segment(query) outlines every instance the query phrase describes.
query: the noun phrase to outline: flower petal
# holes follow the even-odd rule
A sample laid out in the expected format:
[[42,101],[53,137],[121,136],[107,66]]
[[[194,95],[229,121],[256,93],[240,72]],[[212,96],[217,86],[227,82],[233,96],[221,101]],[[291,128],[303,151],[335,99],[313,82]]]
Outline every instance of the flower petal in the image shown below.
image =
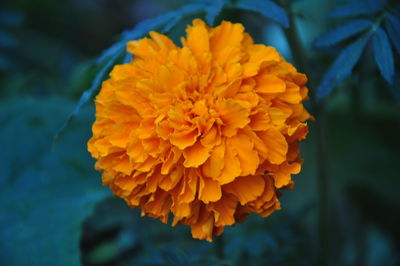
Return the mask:
[[192,169],[189,169],[187,174],[184,176],[183,187],[179,195],[178,196],[178,200],[181,202],[192,202],[194,199],[197,191],[198,179],[202,177],[199,174],[197,169],[190,168]]
[[232,146],[236,151],[238,158],[240,162],[240,166],[242,170],[241,175],[243,176],[250,175],[254,175],[257,168],[259,164],[259,158],[257,152],[253,149],[254,145],[246,135],[242,133],[238,133],[238,134],[232,137],[227,139],[227,145]]
[[200,178],[199,193],[199,199],[205,203],[213,202],[218,201],[221,197],[221,188],[220,184],[216,181],[212,179],[203,177],[204,178]]
[[286,162],[280,166],[279,171],[275,172],[274,175],[275,185],[278,189],[286,185],[288,185],[291,180],[291,175],[293,174],[297,174],[299,173],[301,169],[301,165],[298,163],[294,163],[290,164]]
[[193,26],[187,28],[187,40],[184,44],[189,47],[194,54],[200,54],[203,52],[209,51],[210,40],[209,39],[209,33],[204,22],[198,19],[193,21]]
[[102,171],[103,184],[108,185],[115,195],[124,199],[130,207],[139,207],[145,215],[167,222],[171,211],[174,217],[172,225],[184,224],[191,227],[193,237],[212,241],[212,237],[224,233],[224,227],[242,221],[253,211],[264,218],[280,208],[279,198],[281,189],[291,189],[294,184],[292,176],[300,171],[301,165],[299,142],[304,139],[308,131],[306,120],[312,118],[301,102],[307,98],[306,76],[301,74],[272,47],[254,43],[250,35],[244,32],[243,24],[224,22],[213,29],[200,19],[195,19],[187,29],[187,36],[181,39],[184,47],[178,47],[168,36],[150,31],[150,37],[128,42],[127,49],[133,56],[130,63],[115,66],[96,97],[96,120],[92,127],[93,136],[88,143],[88,150],[96,160],[95,169]]
[[242,171],[240,164],[240,162],[237,156],[236,150],[232,147],[228,145],[225,144],[225,146],[224,167],[220,175],[216,179],[221,185],[229,183],[233,181],[236,177],[240,176],[240,175]]
[[200,140],[200,141],[203,146],[211,148],[221,143],[221,137],[217,126],[214,124],[208,131],[204,133]]
[[215,221],[215,226],[224,226],[231,225],[235,223],[234,213],[238,204],[238,200],[232,195],[227,193],[223,193],[223,200],[220,200],[216,202],[210,203],[207,208],[211,211],[215,212],[214,213]]
[[169,191],[175,187],[183,177],[183,167],[180,167],[178,166],[169,174],[165,176],[161,182],[159,183],[159,187],[164,190],[167,191]]
[[191,228],[192,237],[200,239],[204,239],[210,242],[212,241],[212,236],[214,225],[214,216],[208,211],[204,210],[200,210],[201,215],[200,216],[197,223],[192,225]]
[[257,134],[263,141],[268,150],[268,156],[267,158],[271,163],[276,164],[281,164],[286,159],[286,155],[288,150],[288,146],[287,142],[285,138],[278,130],[274,129],[269,129],[269,130],[261,132],[257,132]]
[[188,147],[183,151],[183,155],[185,158],[183,165],[188,168],[191,167],[197,167],[203,164],[210,156],[210,152],[209,148],[205,147],[199,142],[198,142],[193,145],[189,147]]
[[170,143],[177,147],[181,150],[183,150],[188,147],[193,145],[196,141],[198,136],[199,136],[199,133],[197,128],[188,128],[188,129],[180,131],[175,132],[177,133],[172,133],[170,136]]
[[231,183],[227,184],[222,187],[223,191],[230,193],[236,196],[240,202],[240,204],[244,205],[249,202],[254,200],[262,194],[264,190],[264,183],[265,185],[264,179],[260,176],[250,176],[246,177],[240,177],[236,179]]
[[225,160],[224,156],[225,152],[225,145],[226,144],[222,143],[212,149],[210,156],[203,166],[202,167],[203,174],[207,176],[215,179],[219,176],[221,175],[223,168],[224,170]]
[[229,22],[223,21],[221,25],[212,30],[210,38],[210,45],[212,53],[218,53],[226,47],[231,46],[240,46],[242,41],[244,37],[244,26],[238,23],[234,24]]
[[256,80],[257,84],[256,89],[258,93],[280,93],[285,91],[286,87],[286,83],[282,80],[276,76],[271,74],[267,74],[257,77]]
[[216,103],[215,107],[221,118],[224,124],[222,131],[223,135],[230,137],[236,134],[237,130],[240,128],[242,128],[250,122],[249,115],[249,109],[243,108],[240,104],[235,101],[231,99],[226,100],[222,100]]

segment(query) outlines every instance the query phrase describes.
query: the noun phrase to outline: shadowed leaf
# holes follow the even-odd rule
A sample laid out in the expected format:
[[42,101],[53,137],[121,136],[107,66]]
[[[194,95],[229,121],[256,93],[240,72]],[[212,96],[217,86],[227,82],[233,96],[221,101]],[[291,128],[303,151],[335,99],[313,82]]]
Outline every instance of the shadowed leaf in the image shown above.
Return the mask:
[[383,10],[385,1],[375,0],[358,0],[360,1],[355,1],[350,3],[343,6],[338,7],[329,12],[328,15],[330,17],[346,17],[362,15],[368,15],[376,13],[382,10]]
[[74,129],[65,134],[56,151],[51,151],[51,138],[57,128],[58,121],[62,120],[66,113],[65,108],[71,106],[70,102],[54,98],[50,100],[43,101],[20,99],[6,103],[2,103],[3,108],[0,114],[0,121],[8,120],[0,133],[0,137],[3,142],[0,152],[0,168],[2,172],[0,176],[0,208],[3,212],[0,216],[0,236],[4,241],[0,241],[0,265],[63,265],[67,266],[80,265],[80,258],[79,241],[81,233],[81,224],[92,212],[95,204],[110,194],[106,188],[102,187],[100,177],[96,177],[92,161],[86,149],[86,142],[90,132],[90,127],[83,126],[89,123],[90,112],[86,109],[82,116],[70,127]]
[[388,14],[385,22],[385,26],[388,34],[398,54],[399,53],[400,55],[400,20],[399,18],[394,16],[395,15]]
[[214,24],[215,19],[221,11],[225,3],[225,0],[217,0],[213,1],[210,1],[210,5],[211,4],[207,10],[206,19],[207,23],[211,26],[215,25]]
[[258,13],[278,23],[285,28],[289,26],[289,20],[284,9],[272,1],[268,0],[239,0],[236,4],[236,6],[242,9],[253,11]]
[[195,3],[199,3],[204,4],[207,6],[204,10],[206,13],[206,21],[208,25],[213,26],[214,24],[215,19],[222,10],[223,6],[229,1],[227,0],[194,0]]
[[373,49],[375,60],[378,66],[382,76],[386,79],[385,80],[391,84],[393,83],[394,67],[393,52],[388,38],[386,33],[380,28],[378,28],[372,38]]
[[358,61],[366,44],[368,40],[369,36],[364,36],[359,39],[345,48],[336,59],[324,76],[323,79],[318,88],[318,98],[322,98],[328,95],[337,84],[349,75],[351,74],[353,68]]
[[315,40],[314,45],[318,47],[328,46],[336,44],[342,41],[363,31],[372,25],[374,23],[370,20],[366,19],[356,19],[342,25],[338,27],[323,34]]

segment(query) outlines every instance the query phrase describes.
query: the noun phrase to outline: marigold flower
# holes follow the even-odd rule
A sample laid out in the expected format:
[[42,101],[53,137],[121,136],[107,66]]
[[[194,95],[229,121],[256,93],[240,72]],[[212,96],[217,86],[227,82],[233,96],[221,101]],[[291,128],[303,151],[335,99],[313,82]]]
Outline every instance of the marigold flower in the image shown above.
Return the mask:
[[140,207],[142,214],[157,218],[166,223],[171,211],[174,217],[171,225],[184,224],[189,225],[194,238],[212,240],[212,235],[220,235],[226,226],[243,221],[247,215],[253,212],[265,217],[280,208],[279,190],[293,187],[292,175],[300,172],[302,160],[299,156],[298,143],[306,137],[308,128],[305,122],[310,116],[301,103],[307,97],[306,76],[300,73],[277,52],[275,48],[253,43],[251,36],[244,32],[243,24],[226,22],[214,28],[208,27],[201,19],[195,19],[192,25],[187,27],[187,37],[181,40],[183,47],[176,46],[167,36],[152,31],[149,38],[128,42],[127,50],[135,56],[130,63],[115,66],[96,99],[96,120],[92,126],[93,136],[88,143],[88,149],[97,162],[95,167],[102,172],[103,184],[109,186],[114,194],[122,198],[132,207]]

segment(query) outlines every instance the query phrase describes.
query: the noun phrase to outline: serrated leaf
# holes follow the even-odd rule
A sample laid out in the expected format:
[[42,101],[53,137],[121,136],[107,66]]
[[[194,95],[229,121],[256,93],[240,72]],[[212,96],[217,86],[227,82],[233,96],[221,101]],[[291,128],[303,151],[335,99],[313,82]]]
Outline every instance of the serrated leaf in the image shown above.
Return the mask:
[[339,26],[338,27],[323,34],[315,40],[314,45],[318,47],[330,46],[338,43],[365,30],[373,24],[372,20],[364,19],[357,19],[348,22]]
[[362,15],[368,15],[376,13],[384,9],[384,5],[386,1],[376,0],[362,0],[358,1],[355,1],[350,3],[343,6],[338,7],[334,9],[328,13],[328,17],[346,17]]
[[385,80],[391,84],[393,83],[394,67],[394,62],[392,49],[387,35],[381,28],[377,28],[372,38],[372,43],[375,60],[381,73]]
[[3,126],[0,135],[2,149],[0,151],[0,208],[2,212],[0,216],[0,239],[0,265],[32,265],[50,265],[69,266],[80,265],[79,241],[81,233],[81,224],[92,212],[95,204],[111,194],[106,188],[102,187],[100,177],[93,169],[93,163],[86,149],[86,143],[90,133],[91,110],[86,109],[82,116],[72,126],[72,130],[66,134],[55,151],[51,152],[51,139],[60,121],[66,114],[66,107],[72,106],[70,102],[61,99],[31,100],[20,98],[11,102],[5,102],[1,103],[0,121]]
[[400,18],[397,17],[391,14],[388,14],[386,19],[385,22],[385,26],[388,34],[398,54],[399,53],[400,55]]
[[329,69],[324,75],[323,79],[318,88],[318,98],[322,98],[328,95],[337,84],[345,78],[351,74],[353,68],[358,61],[368,40],[369,36],[364,36],[359,39],[345,48],[336,59]]
[[253,11],[258,13],[278,23],[284,27],[287,28],[289,25],[289,20],[285,11],[285,10],[278,5],[272,1],[268,0],[240,0],[236,3],[236,7],[247,10]]

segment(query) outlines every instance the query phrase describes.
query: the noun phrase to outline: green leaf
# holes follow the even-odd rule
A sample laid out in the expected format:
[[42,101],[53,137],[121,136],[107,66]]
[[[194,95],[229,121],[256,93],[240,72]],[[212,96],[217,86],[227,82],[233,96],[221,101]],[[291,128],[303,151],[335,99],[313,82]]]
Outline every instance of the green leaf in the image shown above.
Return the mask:
[[92,212],[95,204],[110,194],[106,188],[102,187],[99,175],[93,169],[93,161],[86,150],[86,143],[90,135],[90,113],[86,108],[80,118],[71,126],[72,130],[64,135],[56,150],[51,151],[51,139],[60,122],[66,116],[66,109],[72,106],[70,102],[58,99],[48,99],[44,101],[20,99],[1,103],[0,122],[3,126],[0,135],[2,149],[0,149],[0,208],[2,212],[0,219],[0,265],[67,265],[80,265],[79,241],[81,233],[81,224]]
[[236,3],[236,7],[247,10],[253,11],[258,13],[278,23],[282,26],[286,28],[289,26],[289,20],[284,9],[272,1],[268,0],[240,0]]
[[377,29],[372,38],[372,43],[375,60],[382,75],[388,83],[393,84],[394,68],[394,62],[392,48],[390,44],[389,40],[385,32],[381,28],[377,28]]
[[383,1],[379,0],[360,0],[358,1],[354,1],[342,6],[336,8],[329,12],[328,16],[331,17],[348,17],[362,15],[369,15],[374,14],[384,9],[384,5],[386,1],[386,0]]
[[368,40],[369,35],[360,38],[356,41],[345,48],[336,59],[329,69],[324,75],[323,79],[318,88],[318,98],[322,98],[328,95],[337,84],[345,78],[351,74],[353,68],[358,61]]
[[215,19],[222,10],[224,6],[228,1],[229,0],[196,0],[193,2],[198,3],[206,4],[207,8],[205,8],[206,16],[206,22],[211,26],[215,25],[214,24]]
[[388,34],[398,54],[400,54],[400,18],[395,16],[391,14],[389,14],[388,13],[387,18],[385,21],[385,26]]
[[207,14],[206,15],[206,19],[207,23],[211,26],[215,25],[214,24],[215,19],[222,10],[225,3],[225,0],[217,0],[213,1],[209,1],[210,5],[208,9],[206,9]]
[[370,20],[366,19],[357,19],[348,22],[339,26],[338,27],[323,34],[315,40],[314,45],[318,47],[330,46],[338,43],[365,30],[370,27],[374,23]]

